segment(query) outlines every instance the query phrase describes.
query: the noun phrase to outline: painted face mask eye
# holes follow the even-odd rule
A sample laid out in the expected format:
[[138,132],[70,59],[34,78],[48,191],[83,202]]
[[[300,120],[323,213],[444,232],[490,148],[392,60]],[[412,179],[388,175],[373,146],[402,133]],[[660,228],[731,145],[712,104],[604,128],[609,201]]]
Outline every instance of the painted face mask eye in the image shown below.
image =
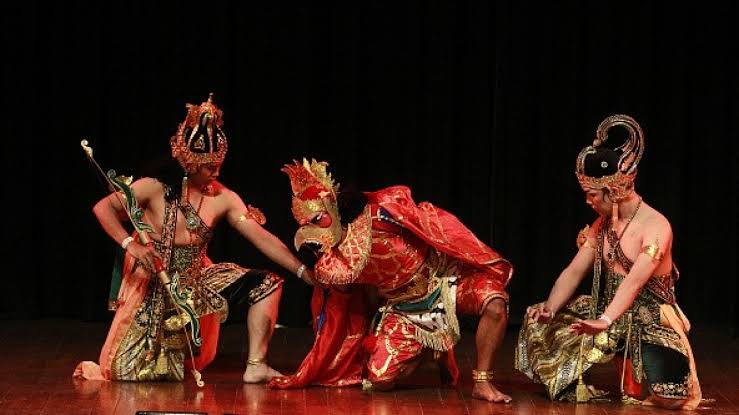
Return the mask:
[[330,215],[324,213],[320,213],[311,220],[311,223],[316,225],[322,228],[326,228],[330,227],[333,221]]

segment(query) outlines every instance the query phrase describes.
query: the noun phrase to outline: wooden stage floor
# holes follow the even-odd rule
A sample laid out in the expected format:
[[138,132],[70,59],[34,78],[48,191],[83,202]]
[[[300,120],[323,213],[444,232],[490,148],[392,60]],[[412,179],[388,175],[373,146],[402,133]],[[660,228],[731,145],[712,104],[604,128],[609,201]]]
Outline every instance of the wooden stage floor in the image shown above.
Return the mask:
[[[0,368],[0,414],[134,414],[138,411],[160,411],[166,413],[325,415],[340,414],[412,415],[419,414],[549,414],[605,415],[610,414],[666,414],[675,412],[660,409],[621,405],[618,401],[578,405],[549,402],[540,385],[535,385],[511,367],[517,327],[511,327],[495,366],[499,386],[514,398],[514,402],[507,405],[487,403],[471,399],[469,372],[474,354],[472,333],[467,333],[456,350],[464,378],[459,389],[440,387],[435,364],[425,364],[400,388],[392,392],[363,393],[358,387],[338,389],[324,388],[284,391],[269,390],[260,385],[244,385],[241,380],[244,364],[245,330],[242,324],[228,324],[223,327],[219,355],[213,365],[203,373],[206,386],[199,390],[189,377],[184,383],[125,383],[73,381],[71,375],[76,364],[82,360],[96,360],[107,331],[107,324],[54,319],[28,321],[0,320],[0,344],[3,356]],[[700,414],[739,414],[739,343],[726,331],[718,329],[698,329],[692,335],[704,397],[713,399],[695,413]],[[277,329],[271,345],[270,361],[276,369],[288,373],[298,365],[313,341],[309,329]],[[618,377],[612,365],[605,365],[592,372],[591,382],[610,391],[617,398]]]

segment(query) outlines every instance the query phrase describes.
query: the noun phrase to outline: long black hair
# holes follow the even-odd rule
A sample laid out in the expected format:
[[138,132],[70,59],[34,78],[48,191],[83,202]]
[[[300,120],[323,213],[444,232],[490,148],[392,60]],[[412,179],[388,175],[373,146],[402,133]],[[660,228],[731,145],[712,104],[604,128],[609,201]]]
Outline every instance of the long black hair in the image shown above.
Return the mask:
[[622,153],[608,148],[597,148],[595,153],[587,155],[584,161],[584,174],[590,177],[598,178],[615,174],[618,169],[618,162]]
[[341,219],[341,223],[345,225],[350,223],[356,219],[362,212],[367,204],[368,200],[366,196],[363,192],[349,189],[350,190],[344,190],[338,193],[337,198],[339,213]]
[[181,194],[182,180],[185,175],[184,170],[177,161],[169,155],[150,161],[143,169],[144,176],[154,178],[165,186],[165,199],[169,202],[173,202],[179,199]]

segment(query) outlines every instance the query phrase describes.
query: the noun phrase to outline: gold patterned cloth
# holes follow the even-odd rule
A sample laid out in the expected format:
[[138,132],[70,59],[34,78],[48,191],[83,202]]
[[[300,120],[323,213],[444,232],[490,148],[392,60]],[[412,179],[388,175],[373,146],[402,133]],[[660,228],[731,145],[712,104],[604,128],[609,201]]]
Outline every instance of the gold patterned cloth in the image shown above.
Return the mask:
[[[530,319],[525,319],[520,330],[516,348],[514,364],[517,369],[536,382],[544,385],[551,400],[570,400],[570,387],[576,384],[579,376],[595,364],[608,362],[617,354],[623,354],[627,339],[629,343],[628,356],[631,362],[634,382],[648,384],[652,402],[665,406],[678,406],[684,409],[694,409],[700,401],[701,393],[691,349],[686,334],[689,323],[677,305],[657,304],[658,323],[645,324],[641,316],[636,316],[633,309],[639,309],[640,305],[632,307],[632,321],[630,334],[628,328],[628,314],[616,321],[608,331],[595,336],[574,334],[569,328],[571,324],[590,315],[590,296],[579,296],[558,313],[550,324],[538,323]],[[666,381],[663,374],[649,371],[659,372],[662,368],[652,365],[652,360],[663,360],[683,371],[677,380]],[[577,366],[582,342],[582,367]]]
[[[593,348],[592,336],[577,335],[570,331],[569,326],[590,314],[590,296],[579,296],[556,315],[554,320],[549,324],[538,323],[528,318],[525,319],[520,330],[514,358],[514,367],[536,382],[541,383],[545,386],[550,399],[555,400],[560,398],[563,391],[576,382],[580,374],[578,364],[580,352],[581,340],[585,348],[584,354],[589,354]],[[583,372],[589,369],[593,363],[585,360],[582,367]]]
[[[165,380],[174,381],[182,380],[184,375],[184,362],[188,339],[183,327],[188,321],[177,312],[166,289],[157,278],[150,278],[148,293],[136,311],[135,316],[116,352],[111,364],[111,379],[133,381]],[[228,316],[228,303],[218,292],[241,278],[248,271],[236,264],[222,263],[208,266],[196,273],[191,272],[197,268],[192,266],[197,262],[208,263],[207,258],[201,255],[206,246],[175,246],[172,251],[174,261],[170,263],[169,271],[172,276],[176,271],[180,276],[180,283],[184,290],[189,290],[192,294],[192,305],[199,316],[215,314],[220,323]]]

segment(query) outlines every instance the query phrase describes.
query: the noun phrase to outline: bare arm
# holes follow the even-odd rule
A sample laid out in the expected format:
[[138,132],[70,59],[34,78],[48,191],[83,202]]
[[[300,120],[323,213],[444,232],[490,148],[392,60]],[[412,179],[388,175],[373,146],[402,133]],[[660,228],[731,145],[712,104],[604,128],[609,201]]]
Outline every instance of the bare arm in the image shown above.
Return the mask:
[[[98,201],[93,208],[94,213],[104,231],[119,245],[129,236],[129,232],[125,228],[124,223],[128,222],[127,212],[121,203],[124,199],[122,194],[118,193],[109,195]],[[151,198],[157,194],[158,188],[162,186],[155,179],[146,178],[137,180],[131,187],[135,194],[140,207],[144,208],[148,205]],[[148,268],[153,269],[153,259],[150,255],[158,255],[151,250],[136,242],[132,242],[127,246],[127,250],[136,258],[142,261]]]
[[[243,236],[247,239],[260,251],[273,261],[289,271],[296,274],[303,264],[287,247],[284,243],[271,233],[265,229],[249,216],[247,208],[241,199],[236,193],[229,191],[228,195],[229,199],[228,209],[226,215],[228,222]],[[312,281],[312,275],[310,271],[306,270],[302,275],[310,284]]]
[[582,246],[569,265],[561,272],[554,285],[547,300],[542,306],[536,307],[530,307],[527,311],[528,316],[534,320],[541,323],[549,323],[552,319],[557,311],[559,311],[572,296],[579,285],[587,273],[592,267],[595,256],[595,250],[587,246]]
[[596,252],[592,247],[586,246],[582,246],[579,250],[569,265],[560,274],[555,283],[545,304],[546,308],[554,312],[560,310],[571,297],[588,272],[592,269],[596,254]]
[[[580,247],[577,253],[568,266],[561,272],[554,285],[546,302],[540,307],[530,307],[527,311],[529,317],[539,322],[548,323],[553,318],[555,313],[561,309],[572,296],[579,285],[590,270],[592,269],[596,254],[595,246],[597,233],[602,219],[598,218],[585,236],[584,242]],[[578,240],[578,244],[582,243]]]
[[649,280],[660,263],[659,258],[654,258],[646,253],[644,248],[653,243],[657,243],[661,252],[668,252],[671,246],[672,236],[670,225],[666,221],[646,228],[644,235],[648,235],[642,243],[642,247],[638,256],[630,271],[626,276],[617,289],[613,299],[607,307],[600,320],[586,320],[572,325],[572,330],[581,333],[595,334],[608,328],[611,322],[621,317],[632,305],[638,294]]
[[120,245],[125,238],[129,236],[129,233],[123,225],[124,221],[127,216],[124,208],[121,204],[117,197],[123,197],[122,194],[110,194],[97,202],[93,209],[95,215],[104,231],[119,245]]
[[660,262],[651,256],[644,252],[647,245],[654,243],[658,244],[660,252],[668,252],[672,239],[672,235],[669,225],[662,224],[646,231],[645,235],[658,235],[652,240],[651,236],[646,238],[643,242],[638,256],[630,271],[619,286],[615,294],[613,299],[606,309],[604,315],[611,320],[615,320],[619,318],[630,308],[640,291],[649,280],[654,273]]

